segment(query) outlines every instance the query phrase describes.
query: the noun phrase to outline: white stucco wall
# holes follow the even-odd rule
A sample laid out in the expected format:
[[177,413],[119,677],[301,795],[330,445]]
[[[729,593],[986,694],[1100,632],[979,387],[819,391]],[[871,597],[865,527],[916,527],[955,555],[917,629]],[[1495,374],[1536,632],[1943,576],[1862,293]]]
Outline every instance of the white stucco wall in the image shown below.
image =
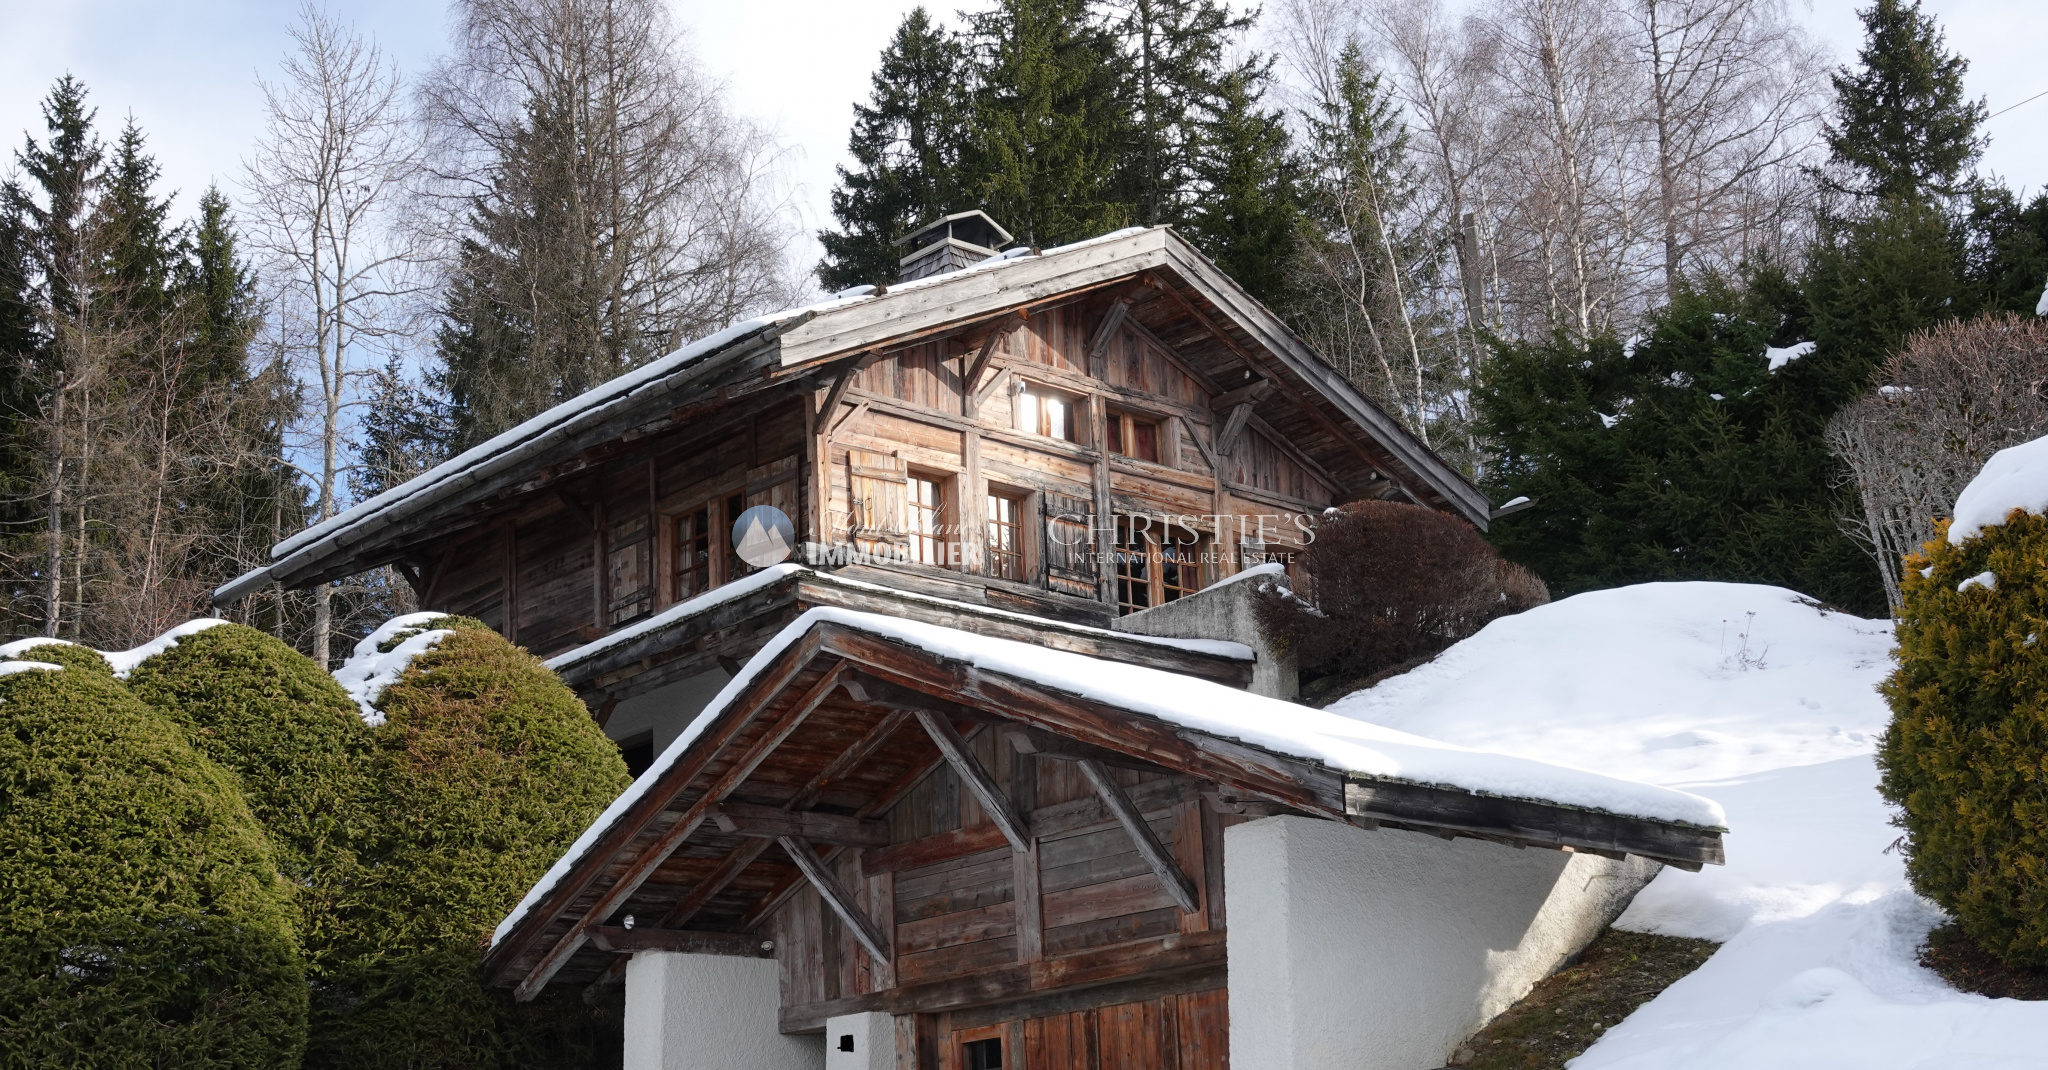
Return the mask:
[[604,724],[606,736],[616,741],[628,740],[644,731],[650,732],[654,752],[657,756],[668,746],[722,688],[729,678],[723,671],[716,669],[665,685],[652,691],[621,701]]
[[1225,831],[1231,1067],[1235,1070],[1422,1070],[1443,1066],[1458,1044],[1591,942],[1661,867],[1636,858],[1622,861],[1391,830],[1367,831],[1340,822],[1276,816],[1234,826]]
[[1256,581],[1241,581],[1205,590],[1162,605],[1115,618],[1110,625],[1116,630],[1159,637],[1233,640],[1251,647],[1257,658],[1249,691],[1254,694],[1291,701],[1299,695],[1299,674],[1293,658],[1258,625],[1254,600],[1258,583],[1288,583],[1284,574]]
[[[878,1011],[828,1018],[824,1031],[825,1053],[825,1070],[897,1070],[896,1027],[893,1015]],[[852,1051],[843,1050],[850,1039]]]
[[626,972],[623,1070],[819,1070],[824,1065],[821,1036],[785,1036],[779,1032],[779,967],[774,959],[645,951],[633,954]]

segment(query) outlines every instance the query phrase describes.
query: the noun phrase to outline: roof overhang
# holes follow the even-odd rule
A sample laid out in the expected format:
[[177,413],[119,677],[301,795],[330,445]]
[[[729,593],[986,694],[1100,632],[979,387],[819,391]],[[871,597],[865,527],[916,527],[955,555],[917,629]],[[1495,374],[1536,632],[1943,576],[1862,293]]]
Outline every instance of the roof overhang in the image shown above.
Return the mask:
[[[1630,853],[1690,869],[1722,862],[1721,829],[1349,773],[1235,737],[1195,729],[1018,671],[992,670],[968,653],[948,653],[948,639],[906,641],[878,618],[821,609],[791,625],[756,657],[642,779],[605,811],[501,926],[484,962],[487,979],[528,999],[554,979],[591,980],[612,967],[607,952],[593,943],[621,913],[636,915],[645,931],[688,924],[707,938],[756,931],[802,880],[795,866],[762,846],[725,835],[716,817],[729,800],[780,812],[788,822],[862,822],[884,814],[943,760],[927,718],[943,719],[956,732],[1026,733],[1039,754],[1060,750],[1177,774],[1215,786],[1215,803],[1310,817],[1618,857]],[[1002,831],[984,829],[975,851],[1004,846]]]

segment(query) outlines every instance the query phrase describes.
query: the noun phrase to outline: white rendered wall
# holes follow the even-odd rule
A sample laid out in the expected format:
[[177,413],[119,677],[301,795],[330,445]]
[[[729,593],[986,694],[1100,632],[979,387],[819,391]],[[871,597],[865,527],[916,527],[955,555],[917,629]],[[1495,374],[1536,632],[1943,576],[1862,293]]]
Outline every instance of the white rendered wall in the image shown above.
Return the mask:
[[779,967],[775,959],[649,951],[635,952],[627,967],[624,1020],[624,1070],[819,1070],[823,1063],[819,1036],[785,1036],[779,1032]]
[[713,670],[677,681],[622,701],[615,707],[605,726],[605,734],[614,741],[627,740],[644,731],[650,732],[654,754],[659,755],[668,746],[723,687],[729,678],[722,670]]
[[[896,1027],[894,1015],[877,1012],[865,1012],[857,1014],[828,1018],[825,1028],[825,1070],[897,1070]],[[850,1039],[853,1051],[843,1050]]]
[[1661,867],[1633,857],[1625,861],[1390,830],[1367,831],[1340,822],[1275,816],[1233,826],[1224,835],[1232,1070],[1422,1070],[1443,1066],[1458,1044],[1590,943]]

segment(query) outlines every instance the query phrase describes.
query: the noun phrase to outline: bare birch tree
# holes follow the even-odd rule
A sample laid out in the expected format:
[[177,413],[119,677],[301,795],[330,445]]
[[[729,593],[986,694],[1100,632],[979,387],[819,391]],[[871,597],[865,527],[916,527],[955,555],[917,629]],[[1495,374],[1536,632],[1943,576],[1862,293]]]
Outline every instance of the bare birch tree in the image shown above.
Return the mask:
[[[338,513],[345,465],[346,412],[355,402],[355,384],[370,367],[366,353],[388,334],[399,300],[408,293],[407,275],[417,251],[392,219],[418,166],[419,148],[401,94],[401,78],[372,42],[308,5],[291,31],[295,49],[283,61],[280,81],[262,83],[267,126],[246,169],[251,244],[267,262],[273,314],[279,317],[294,365],[309,373],[316,388],[316,425],[311,429],[313,524]],[[311,654],[322,665],[329,663],[333,589],[323,584],[315,589]]]
[[793,230],[775,179],[775,147],[763,134],[729,112],[716,89],[695,69],[659,0],[461,0],[453,7],[455,47],[428,78],[421,95],[434,141],[433,174],[451,274],[444,302],[459,342],[442,348],[465,442],[487,436],[754,310],[787,302],[796,288],[782,255]]

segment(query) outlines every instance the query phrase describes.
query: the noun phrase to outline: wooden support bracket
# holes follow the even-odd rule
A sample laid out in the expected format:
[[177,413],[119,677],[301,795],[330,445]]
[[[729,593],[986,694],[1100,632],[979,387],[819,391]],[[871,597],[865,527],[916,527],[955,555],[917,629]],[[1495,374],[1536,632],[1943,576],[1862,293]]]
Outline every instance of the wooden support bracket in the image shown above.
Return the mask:
[[1184,913],[1195,913],[1200,909],[1199,896],[1195,885],[1181,870],[1126,794],[1102,763],[1091,759],[1084,759],[1077,763],[1107,809],[1116,817],[1169,896]]
[[838,406],[843,400],[857,375],[879,358],[880,353],[870,352],[856,358],[844,367],[834,382],[818,411],[820,419],[829,430],[838,426],[834,417]]
[[1211,399],[1210,404],[1212,412],[1221,413],[1245,402],[1255,402],[1272,390],[1273,384],[1270,379],[1259,378],[1249,384],[1229,391]]
[[1008,369],[998,369],[994,375],[990,376],[988,381],[972,394],[970,401],[971,408],[968,414],[972,418],[980,409],[1012,376]]
[[719,805],[710,816],[723,832],[747,837],[777,839],[788,835],[812,842],[851,846],[873,847],[886,846],[891,840],[888,824],[880,820],[812,812],[795,812],[774,807],[728,802]]
[[1217,430],[1213,450],[1218,457],[1229,457],[1233,452],[1236,444],[1252,414],[1253,404],[1247,401],[1236,404],[1230,411],[1222,427]]
[[931,710],[919,709],[914,714],[956,773],[974,795],[1015,850],[1030,851],[1030,839],[1025,821],[975,758],[948,718]]
[[1023,309],[995,324],[983,339],[976,355],[965,370],[962,379],[962,391],[970,398],[978,401],[980,379],[993,357],[995,350],[1016,330],[1024,325],[1028,313]]
[[1097,378],[1102,378],[1102,370],[1097,366],[1127,315],[1133,302],[1127,297],[1114,300],[1105,312],[1103,319],[1092,337],[1087,350],[1091,371]]
[[856,938],[876,961],[886,963],[893,961],[886,941],[873,921],[859,907],[856,900],[839,882],[808,842],[799,837],[781,836],[777,841],[831,908],[851,929]]
[[1093,760],[1110,767],[1121,767],[1156,772],[1162,767],[1104,748],[1070,740],[1045,731],[1014,723],[1006,723],[996,730],[1016,752],[1052,759],[1072,761]]

